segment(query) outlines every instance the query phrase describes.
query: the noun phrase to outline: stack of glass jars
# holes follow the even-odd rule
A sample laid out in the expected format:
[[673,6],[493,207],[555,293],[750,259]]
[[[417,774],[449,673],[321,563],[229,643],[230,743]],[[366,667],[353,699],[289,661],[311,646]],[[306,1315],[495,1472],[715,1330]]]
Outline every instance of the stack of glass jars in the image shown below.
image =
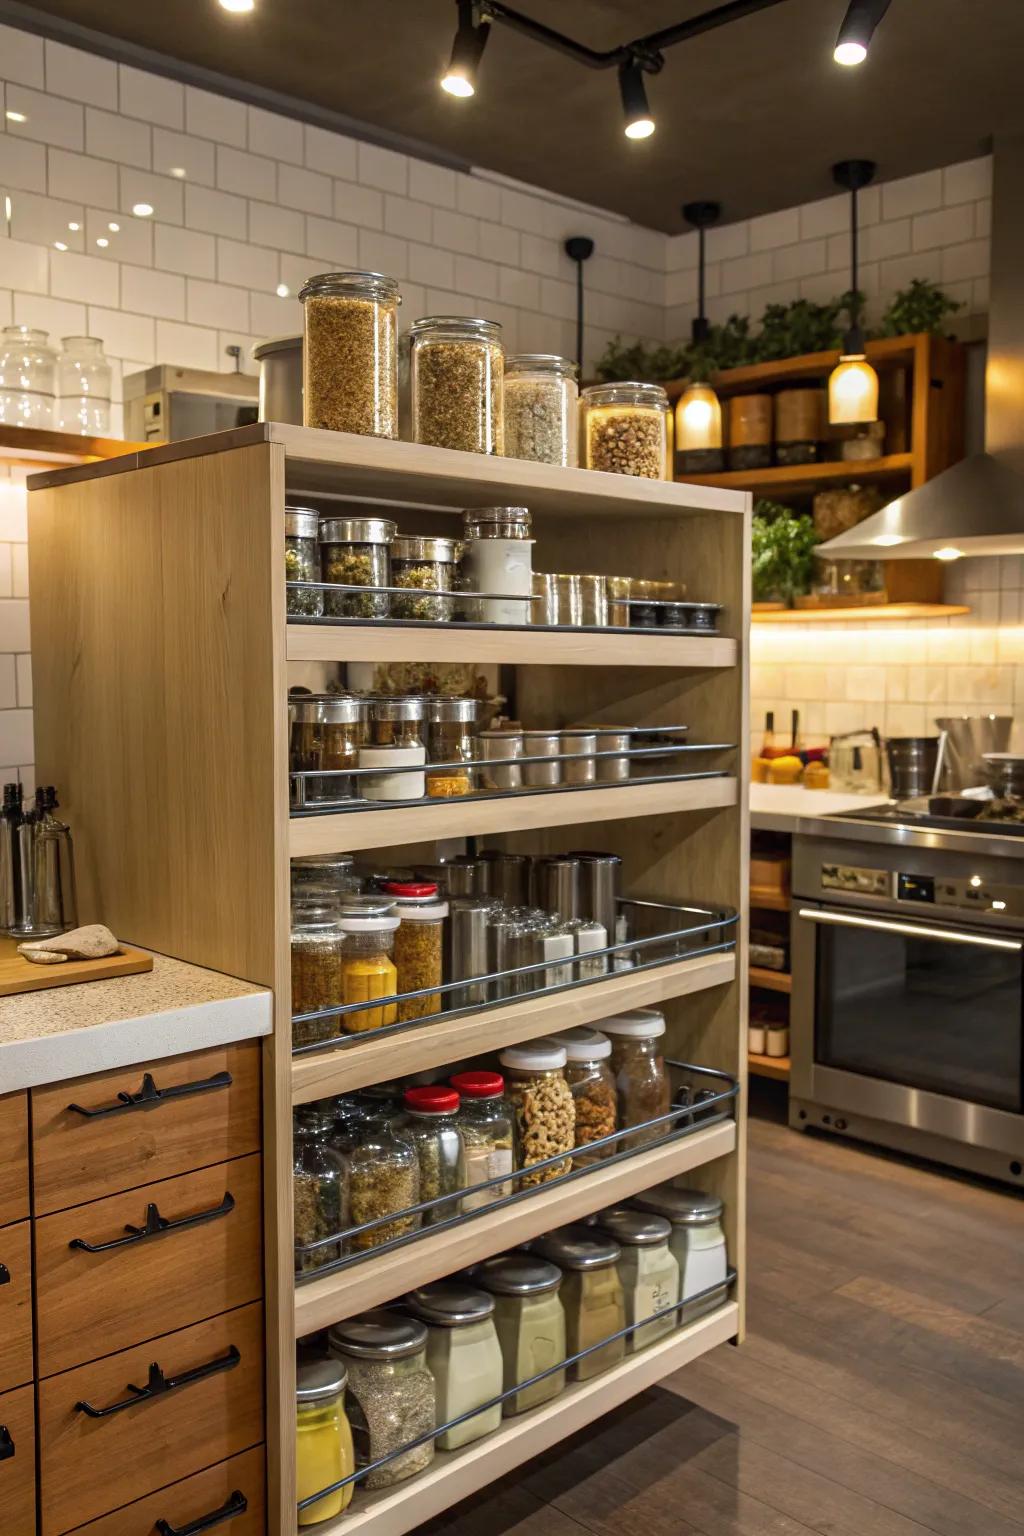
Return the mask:
[[57,414],[59,430],[80,435],[104,436],[110,432],[112,369],[104,354],[102,340],[85,336],[72,336],[63,338],[63,349],[57,360]]

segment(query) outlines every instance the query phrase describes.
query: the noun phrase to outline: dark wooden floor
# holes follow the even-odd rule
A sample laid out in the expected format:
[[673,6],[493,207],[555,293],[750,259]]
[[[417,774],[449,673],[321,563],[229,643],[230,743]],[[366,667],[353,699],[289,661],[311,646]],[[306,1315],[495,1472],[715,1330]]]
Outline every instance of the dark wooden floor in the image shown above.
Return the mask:
[[1024,1536],[1024,1203],[1015,1195],[756,1119],[750,1125],[748,1336],[742,1347],[724,1346],[427,1527],[420,1536],[795,1536]]

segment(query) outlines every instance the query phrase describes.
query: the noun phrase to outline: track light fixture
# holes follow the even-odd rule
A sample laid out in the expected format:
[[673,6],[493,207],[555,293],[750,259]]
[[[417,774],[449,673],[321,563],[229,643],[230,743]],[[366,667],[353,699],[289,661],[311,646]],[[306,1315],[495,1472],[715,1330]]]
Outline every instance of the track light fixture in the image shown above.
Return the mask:
[[873,181],[876,167],[872,161],[851,160],[833,165],[833,181],[851,194],[851,287],[850,326],[845,335],[839,363],[830,375],[828,385],[829,421],[832,425],[868,423],[878,420],[879,383],[877,374],[866,359],[863,334],[859,323],[858,262],[858,192]]
[[627,138],[637,140],[650,137],[655,132],[655,124],[651,115],[644,83],[642,66],[638,60],[632,59],[619,66],[619,80],[624,116],[624,132]]
[[448,67],[440,82],[443,90],[456,98],[467,98],[475,95],[477,71],[489,33],[490,17],[472,0],[458,0],[458,26]]
[[870,43],[875,30],[888,8],[891,0],[851,0],[836,40],[833,56],[836,63],[849,67],[859,65],[866,59]]

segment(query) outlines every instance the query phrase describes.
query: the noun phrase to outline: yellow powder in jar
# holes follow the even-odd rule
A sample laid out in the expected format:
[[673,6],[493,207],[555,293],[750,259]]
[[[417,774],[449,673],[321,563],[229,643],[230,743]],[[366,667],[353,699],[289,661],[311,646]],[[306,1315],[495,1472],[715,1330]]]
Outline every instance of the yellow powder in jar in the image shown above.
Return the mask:
[[[389,957],[382,953],[378,955],[356,957],[342,962],[342,1000],[345,1005],[372,1001],[377,998],[395,995],[397,991],[397,968]],[[341,1015],[344,1029],[348,1032],[361,1032],[385,1026],[396,1021],[396,1004],[392,1003],[381,1007],[364,1009]]]

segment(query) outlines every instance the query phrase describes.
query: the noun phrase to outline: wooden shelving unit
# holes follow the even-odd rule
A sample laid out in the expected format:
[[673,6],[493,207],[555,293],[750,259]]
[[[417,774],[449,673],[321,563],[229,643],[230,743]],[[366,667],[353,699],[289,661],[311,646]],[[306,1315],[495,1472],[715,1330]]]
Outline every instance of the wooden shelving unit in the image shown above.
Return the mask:
[[832,484],[865,483],[892,483],[895,491],[901,481],[908,485],[913,466],[913,456],[909,453],[899,453],[872,460],[825,462],[788,466],[774,466],[764,469],[723,472],[719,474],[685,476],[687,483],[745,490],[760,495],[777,497],[812,492]]
[[789,1056],[781,1057],[772,1057],[757,1053],[750,1052],[747,1059],[748,1063],[748,1070],[751,1075],[758,1076],[769,1079],[789,1082],[791,1065]]
[[[746,1069],[749,495],[725,488],[679,486],[267,424],[37,477],[31,503],[31,568],[37,747],[39,773],[69,790],[64,801],[82,850],[80,901],[84,921],[100,916],[129,941],[273,988],[277,1022],[264,1052],[268,1526],[275,1536],[295,1535],[294,1421],[295,1340],[306,1332],[680,1173],[724,1196],[730,1257],[740,1276],[729,1305],[529,1415],[383,1495],[357,1494],[344,1526],[398,1536],[743,1328],[745,1142],[743,1120],[715,1124],[504,1208],[296,1287],[293,1278],[292,1105],[497,1049],[624,1008],[658,1003],[670,1024],[665,1054],[744,1079]],[[409,850],[429,857],[437,841],[472,836],[518,851],[602,846],[623,857],[623,891],[657,900],[688,899],[740,909],[735,951],[708,953],[590,984],[292,1058],[288,859],[299,851]],[[688,724],[691,741],[737,742],[737,750],[692,763],[720,776],[289,818],[286,697],[290,663],[453,660],[506,665],[519,715],[541,728],[581,719]],[[329,508],[349,498],[378,507],[409,532],[448,531],[462,506],[525,503],[534,516],[535,567],[685,580],[689,591],[724,604],[719,637],[480,630],[470,627],[287,623],[282,549],[286,499]]]
[[792,992],[792,978],[790,974],[776,971],[762,967],[750,966],[749,971],[749,979],[750,985],[773,991],[788,994]]

